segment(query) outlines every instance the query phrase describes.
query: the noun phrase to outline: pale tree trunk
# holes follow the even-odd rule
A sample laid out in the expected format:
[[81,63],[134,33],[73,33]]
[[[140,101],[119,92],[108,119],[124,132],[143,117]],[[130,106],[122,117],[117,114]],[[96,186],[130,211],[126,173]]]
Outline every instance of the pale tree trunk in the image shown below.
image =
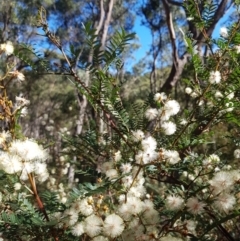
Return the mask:
[[[101,42],[102,48],[104,49],[105,47],[108,29],[110,24],[114,0],[110,0],[108,7],[107,17],[104,8],[104,0],[100,0],[100,18],[98,23],[94,26],[96,30],[95,33],[97,36],[103,28],[103,32]],[[77,122],[76,127],[76,135],[80,135],[81,134],[83,129],[84,121],[86,115],[86,111],[87,105],[88,104],[86,96],[78,94],[77,92],[77,97],[79,108],[79,113]],[[68,180],[69,186],[73,186],[72,185],[74,181],[75,169],[74,165],[71,165],[69,169],[68,176]],[[99,129],[100,133],[102,133],[104,129],[104,125],[102,113],[100,113]],[[90,80],[90,73],[87,69],[85,77],[85,87],[89,86]],[[90,51],[88,59],[88,63],[92,63],[93,57],[93,51]],[[75,155],[74,160],[76,160],[76,156]]]
[[[111,19],[114,2],[114,0],[110,0],[108,6],[108,10],[105,21],[104,22],[103,28],[103,32],[101,40],[101,46],[102,50],[104,50],[106,45],[107,35]],[[100,111],[99,116],[99,133],[103,133],[106,128],[107,128],[105,123],[104,122],[104,116],[102,111]]]
[[108,12],[106,18],[104,22],[103,31],[101,42],[102,49],[104,49],[106,44],[107,36],[108,31],[111,19],[112,13],[114,2],[114,0],[110,0],[108,6]]

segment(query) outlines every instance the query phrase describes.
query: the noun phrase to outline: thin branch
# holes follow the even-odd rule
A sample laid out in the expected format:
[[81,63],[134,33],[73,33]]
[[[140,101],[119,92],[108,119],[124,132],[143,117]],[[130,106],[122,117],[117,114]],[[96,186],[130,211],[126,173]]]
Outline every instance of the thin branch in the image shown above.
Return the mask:
[[183,4],[180,2],[175,1],[171,0],[168,0],[168,3],[173,5],[183,7]]
[[165,8],[166,20],[169,32],[171,44],[172,45],[173,57],[173,61],[176,65],[177,64],[178,58],[177,48],[176,43],[176,37],[174,28],[173,24],[172,15],[169,4],[167,1],[168,0],[163,0],[164,10]]
[[[222,0],[212,19],[212,21],[210,25],[206,31],[207,36],[210,37],[212,34],[216,25],[225,13],[227,5],[229,1],[230,0]],[[197,39],[198,42],[200,42],[204,41],[204,37],[205,38],[203,33],[200,33],[200,34]]]
[[[36,185],[34,176],[30,173],[28,173],[28,178],[32,189],[32,193],[33,192],[39,209],[42,213],[44,216],[46,220],[47,221],[49,222],[50,220],[47,213],[43,203],[41,200],[41,198],[39,197]],[[51,230],[50,228],[51,232],[51,233],[55,241],[59,241],[59,239],[57,235],[56,234],[55,230],[52,227]]]

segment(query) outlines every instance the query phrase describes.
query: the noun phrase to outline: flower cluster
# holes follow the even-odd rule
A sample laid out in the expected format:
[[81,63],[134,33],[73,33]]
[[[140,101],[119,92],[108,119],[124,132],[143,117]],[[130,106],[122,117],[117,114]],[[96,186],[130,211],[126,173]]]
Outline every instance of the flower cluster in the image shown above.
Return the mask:
[[175,133],[176,131],[176,125],[174,122],[170,121],[170,117],[174,116],[180,111],[180,107],[179,103],[175,100],[171,100],[166,98],[168,97],[166,95],[163,91],[162,93],[156,93],[154,97],[154,99],[159,107],[160,108],[150,108],[146,110],[145,114],[146,118],[150,121],[152,121],[156,119],[158,120],[163,131],[165,135],[171,135]]
[[215,208],[219,210],[220,212],[224,212],[226,213],[233,209],[235,204],[236,204],[236,199],[233,193],[232,192],[234,188],[234,186],[240,178],[240,172],[236,170],[231,170],[233,171],[221,171],[217,172],[209,182],[210,183],[213,195],[213,200],[214,200],[213,204]]
[[11,41],[8,41],[8,42],[1,44],[0,45],[0,50],[1,52],[7,54],[5,55],[9,55],[13,54],[14,50],[14,49],[13,45]]
[[41,182],[45,181],[48,178],[49,174],[48,174],[46,161],[48,157],[48,153],[40,146],[33,140],[28,139],[23,141],[15,140],[10,143],[7,151],[2,151],[0,154],[0,169],[4,171],[9,174],[13,174],[17,173],[20,174],[20,180],[24,180],[28,179],[28,174],[33,173],[37,176],[37,179]]
[[[110,179],[121,175],[125,176],[121,180],[122,187],[126,190],[126,194],[121,194],[113,198],[111,206],[115,208],[112,209],[107,202],[108,197],[101,195],[91,196],[83,198],[80,197],[73,202],[69,208],[64,211],[64,213],[56,213],[51,216],[53,220],[58,220],[58,227],[69,227],[73,235],[76,236],[86,235],[94,240],[111,240],[121,235],[124,239],[133,240],[137,240],[144,236],[146,240],[151,240],[152,237],[158,238],[158,227],[160,220],[158,211],[155,208],[155,206],[144,186],[145,180],[143,176],[143,171],[139,171],[137,167],[132,167],[131,163],[123,163],[119,160],[116,162],[113,157],[113,161],[105,164],[101,170],[108,178],[107,174],[115,169],[115,174],[112,178],[110,174]],[[115,168],[120,164],[119,171]]]

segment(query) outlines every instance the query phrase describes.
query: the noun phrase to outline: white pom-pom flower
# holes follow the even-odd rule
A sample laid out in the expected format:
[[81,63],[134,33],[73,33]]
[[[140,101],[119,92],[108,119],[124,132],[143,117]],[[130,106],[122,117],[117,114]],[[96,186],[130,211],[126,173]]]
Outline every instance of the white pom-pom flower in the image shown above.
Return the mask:
[[154,95],[154,99],[155,101],[160,103],[161,102],[162,102],[167,99],[167,95],[163,92],[159,93],[157,93]]
[[12,42],[8,41],[5,43],[0,45],[0,49],[2,53],[3,51],[6,55],[10,55],[13,54],[14,48]]
[[174,195],[168,195],[166,199],[166,206],[168,210],[175,210],[173,211],[181,209],[183,207],[184,201],[181,197]]
[[145,113],[145,117],[150,121],[156,119],[158,115],[158,110],[154,108],[150,108],[148,109],[147,109]]
[[93,215],[87,217],[84,221],[84,230],[87,235],[91,237],[94,237],[100,234],[102,230],[102,228],[103,222],[101,218],[93,214]]
[[176,131],[176,124],[170,121],[165,121],[167,122],[163,122],[161,125],[161,126],[163,130],[166,135],[171,135],[175,133]]
[[123,231],[125,227],[124,224],[123,219],[119,216],[115,214],[110,214],[105,218],[103,226],[103,230],[106,235],[112,238],[115,238],[122,234]]
[[212,84],[216,84],[220,83],[221,79],[221,75],[219,71],[211,71],[210,74],[209,78],[209,82]]
[[167,115],[172,116],[176,115],[179,111],[180,110],[180,106],[178,102],[175,100],[169,100],[165,103],[164,108],[164,109],[167,114]]
[[221,27],[220,30],[220,34],[223,38],[227,38],[228,36],[228,29],[225,27]]
[[199,201],[196,197],[191,197],[193,198],[189,198],[187,201],[186,205],[189,212],[195,215],[200,214],[204,211],[204,207],[207,205],[205,204],[204,203]]

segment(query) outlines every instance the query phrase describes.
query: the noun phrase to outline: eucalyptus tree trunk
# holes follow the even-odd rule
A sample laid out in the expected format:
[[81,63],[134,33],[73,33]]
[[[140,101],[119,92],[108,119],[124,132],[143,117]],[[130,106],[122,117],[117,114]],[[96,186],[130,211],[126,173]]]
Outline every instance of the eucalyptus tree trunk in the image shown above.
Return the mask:
[[[107,10],[104,9],[104,1],[102,0],[100,2],[100,14],[99,21],[94,23],[94,28],[96,29],[95,33],[97,37],[99,35],[101,30],[102,30],[101,43],[101,48],[104,49],[106,44],[107,36],[108,31],[112,14],[113,4],[114,4],[114,0],[109,0]],[[82,133],[84,122],[86,115],[87,103],[88,105],[86,96],[78,94],[77,93],[77,97],[79,108],[79,112],[76,129],[76,135],[80,135]],[[70,186],[72,186],[74,180],[75,170],[74,165],[71,165],[69,169],[68,178],[69,187]],[[99,117],[98,115],[99,120],[95,120],[99,123],[99,131],[101,134],[104,130],[104,123],[103,119],[104,119],[103,113],[99,113]],[[90,73],[87,69],[85,77],[85,86],[89,86],[91,79]],[[93,50],[90,50],[90,52],[88,58],[88,63],[92,63],[93,59]],[[74,160],[76,160],[76,156],[75,155]]]

